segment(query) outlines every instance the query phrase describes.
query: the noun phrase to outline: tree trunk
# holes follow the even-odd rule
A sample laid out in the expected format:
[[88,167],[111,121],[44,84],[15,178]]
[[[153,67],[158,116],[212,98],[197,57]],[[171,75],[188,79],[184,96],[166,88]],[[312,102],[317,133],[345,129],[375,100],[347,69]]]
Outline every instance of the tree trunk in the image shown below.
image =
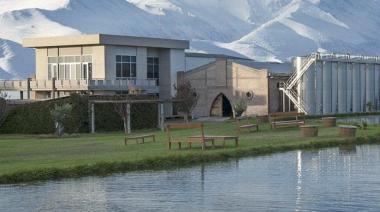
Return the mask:
[[188,113],[185,113],[184,118],[185,123],[189,123],[188,117]]

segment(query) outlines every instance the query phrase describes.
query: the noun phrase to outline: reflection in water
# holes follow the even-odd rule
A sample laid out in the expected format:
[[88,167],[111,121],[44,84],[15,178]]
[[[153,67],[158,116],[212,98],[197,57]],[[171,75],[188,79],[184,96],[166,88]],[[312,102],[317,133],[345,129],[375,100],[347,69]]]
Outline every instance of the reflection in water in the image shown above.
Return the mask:
[[300,204],[302,200],[302,151],[298,150],[300,151],[297,151],[297,183],[296,190],[297,194],[296,203],[296,211],[300,211],[301,209]]
[[343,145],[339,146],[339,154],[343,155],[347,155],[356,154],[356,145],[353,145],[349,144],[347,145]]
[[47,182],[38,184],[10,186],[0,186],[0,211],[152,211],[323,211],[380,211],[380,160],[380,146],[371,146],[345,147],[326,149],[315,151],[297,151],[260,157],[237,160],[209,165],[204,165],[176,170],[153,172],[135,172],[115,175],[103,178],[94,177]]

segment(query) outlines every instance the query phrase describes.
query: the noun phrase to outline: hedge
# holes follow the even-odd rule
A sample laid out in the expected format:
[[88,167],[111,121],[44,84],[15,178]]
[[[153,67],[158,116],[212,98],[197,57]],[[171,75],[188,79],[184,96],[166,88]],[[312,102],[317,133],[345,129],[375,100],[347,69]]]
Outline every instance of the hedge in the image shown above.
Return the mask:
[[[56,104],[70,103],[73,107],[71,114],[65,121],[65,131],[68,133],[85,133],[89,132],[89,122],[88,103],[89,97],[86,95],[73,94],[70,97],[22,105],[12,109],[8,114],[0,128],[0,133],[5,134],[50,134],[54,133],[54,122],[50,112]],[[97,104],[95,107],[96,118],[95,123],[97,132],[118,131],[123,130],[123,125],[121,117],[115,112],[113,104]],[[146,129],[155,128],[157,123],[157,108],[155,104],[133,104],[131,107],[131,123],[132,129]]]

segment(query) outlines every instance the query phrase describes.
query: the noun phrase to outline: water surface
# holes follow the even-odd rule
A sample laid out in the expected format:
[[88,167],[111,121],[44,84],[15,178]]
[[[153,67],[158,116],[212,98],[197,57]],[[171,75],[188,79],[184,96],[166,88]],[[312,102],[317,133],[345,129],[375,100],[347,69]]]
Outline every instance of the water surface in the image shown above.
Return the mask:
[[0,186],[0,211],[364,211],[380,211],[380,145],[351,146],[313,151],[297,151],[239,160],[167,171],[151,172],[136,172],[113,175],[105,178],[93,177],[46,182],[34,184]]

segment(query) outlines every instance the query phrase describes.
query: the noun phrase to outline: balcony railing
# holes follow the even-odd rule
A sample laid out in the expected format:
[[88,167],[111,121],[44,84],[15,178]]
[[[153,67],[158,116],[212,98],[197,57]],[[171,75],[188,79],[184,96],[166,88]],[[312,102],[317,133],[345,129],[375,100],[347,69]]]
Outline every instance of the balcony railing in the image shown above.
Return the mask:
[[71,91],[100,90],[107,90],[111,91],[126,90],[134,88],[135,89],[154,90],[158,89],[158,79],[140,79],[130,78],[128,79],[112,80],[96,79],[88,81],[88,80],[30,80],[0,80],[0,90],[17,91],[28,90],[28,82],[29,84],[29,89],[32,90],[42,91],[45,90],[54,90]]
[[133,88],[146,89],[150,89],[157,88],[157,80],[155,79],[140,79],[130,78],[128,79],[107,80],[105,80],[97,79],[89,81],[89,89],[92,90],[125,90]]
[[0,80],[0,90],[14,91],[18,91],[27,90],[28,88],[28,81],[26,80]]

